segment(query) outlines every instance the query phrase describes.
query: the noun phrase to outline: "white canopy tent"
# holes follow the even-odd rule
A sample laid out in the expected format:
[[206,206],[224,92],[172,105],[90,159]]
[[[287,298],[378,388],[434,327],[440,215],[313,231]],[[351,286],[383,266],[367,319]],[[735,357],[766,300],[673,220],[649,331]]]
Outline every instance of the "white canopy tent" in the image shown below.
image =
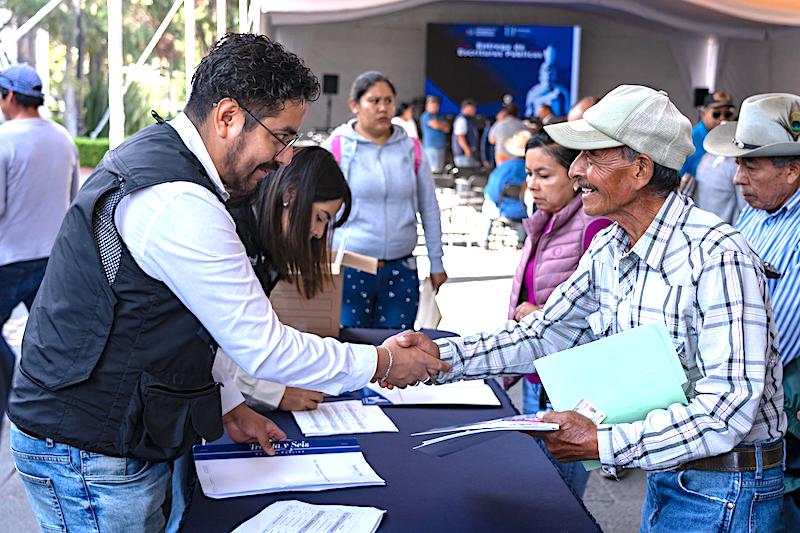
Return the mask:
[[[423,78],[422,66],[412,70],[408,63],[393,60],[391,54],[413,56],[418,63],[424,55],[424,31],[426,22],[509,24],[573,24],[586,26],[602,19],[622,33],[632,29],[654,28],[658,37],[666,43],[671,69],[677,69],[671,95],[679,86],[685,114],[691,112],[690,95],[695,87],[726,88],[740,97],[773,89],[770,83],[754,84],[747,76],[779,79],[773,85],[784,90],[797,90],[785,82],[787,73],[773,74],[774,66],[764,67],[768,55],[776,65],[794,61],[788,50],[777,54],[764,50],[778,38],[800,37],[800,0],[424,0],[293,0],[261,0],[261,9],[274,36],[289,46],[310,62],[312,70],[341,71],[345,82],[351,75],[344,60],[352,58],[354,49],[365,50],[357,56],[364,66],[386,68],[390,73]],[[615,69],[607,74],[607,80],[619,82],[644,78],[636,69],[646,61],[643,50],[621,47],[598,50],[585,32],[584,49],[593,61],[600,54],[617,54]],[[325,43],[326,51],[319,51],[321,41],[330,34],[345,40],[346,28],[354,39],[361,39],[360,46],[338,56],[335,52],[338,42]],[[380,39],[385,35],[393,40],[393,50],[382,49],[389,66],[384,67],[372,44],[366,51],[367,38]],[[592,78],[582,92],[597,92],[610,88],[597,81],[600,76],[593,70]],[[401,92],[419,95],[422,80]],[[760,63],[758,71],[744,72],[747,60]],[[401,25],[407,29],[414,23],[418,30],[399,35]],[[631,65],[627,70],[618,67],[626,61]],[[560,14],[547,17],[538,13]],[[580,65],[592,65],[582,59]],[[613,38],[607,35],[604,44]],[[661,55],[654,62],[666,59]],[[314,43],[307,46],[303,39]]]
[[[771,37],[800,26],[800,2],[794,0],[583,0],[462,0],[459,4],[497,5],[512,10],[515,5],[553,7],[614,16],[621,15],[631,20],[641,20],[673,28],[682,32],[670,41],[675,55],[679,57],[690,86],[715,88],[720,66],[721,51],[729,40],[765,41]],[[264,31],[270,27],[285,27],[351,21],[395,13],[433,4],[441,4],[442,0],[273,0],[239,0],[239,31]],[[108,30],[109,34],[109,94],[110,142],[113,147],[122,142],[124,127],[123,97],[127,86],[123,77],[122,42],[122,0],[109,0]],[[191,89],[190,82],[197,60],[194,42],[194,0],[177,0],[138,61],[145,61],[179,8],[184,7],[185,19],[187,97]],[[3,47],[12,47],[62,0],[50,0],[39,12],[17,29],[10,38],[4,38]],[[226,0],[215,0],[217,37],[226,33]]]

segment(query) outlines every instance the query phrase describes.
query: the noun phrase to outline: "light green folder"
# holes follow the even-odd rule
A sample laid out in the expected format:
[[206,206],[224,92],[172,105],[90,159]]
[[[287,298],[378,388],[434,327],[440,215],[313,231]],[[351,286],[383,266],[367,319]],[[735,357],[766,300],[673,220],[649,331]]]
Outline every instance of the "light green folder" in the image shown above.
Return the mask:
[[[607,415],[604,424],[624,423],[643,420],[651,410],[665,408],[674,403],[688,403],[682,388],[687,379],[664,324],[660,322],[641,326],[593,342],[547,356],[536,361],[535,366],[552,405],[558,411],[572,410],[580,400],[585,399]],[[584,466],[589,470],[600,467],[599,461],[585,461]]]

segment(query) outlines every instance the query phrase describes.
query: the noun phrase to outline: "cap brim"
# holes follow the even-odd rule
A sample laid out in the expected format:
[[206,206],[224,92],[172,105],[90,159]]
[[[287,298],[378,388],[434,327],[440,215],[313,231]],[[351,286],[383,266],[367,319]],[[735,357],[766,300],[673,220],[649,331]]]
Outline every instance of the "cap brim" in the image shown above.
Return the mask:
[[599,131],[592,126],[584,119],[574,121],[558,123],[544,126],[546,133],[557,143],[567,148],[578,150],[593,150],[624,146],[623,143]]
[[764,145],[756,148],[747,149],[738,147],[733,141],[735,137],[737,121],[724,123],[716,127],[709,132],[704,141],[704,147],[706,151],[714,155],[729,157],[788,157],[800,155],[800,142],[781,142]]

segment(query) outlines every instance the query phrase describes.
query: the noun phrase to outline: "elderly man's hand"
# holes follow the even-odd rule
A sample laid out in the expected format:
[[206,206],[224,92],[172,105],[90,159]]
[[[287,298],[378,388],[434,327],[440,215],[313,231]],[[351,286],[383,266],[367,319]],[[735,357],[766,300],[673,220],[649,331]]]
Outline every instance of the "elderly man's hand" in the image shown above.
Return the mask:
[[542,438],[551,454],[560,461],[565,462],[598,459],[599,455],[597,439],[597,427],[590,419],[573,411],[558,412],[550,411],[543,415],[542,420],[549,423],[556,423],[560,425],[560,430],[549,432],[526,432],[531,436]]
[[434,343],[425,334],[417,332],[403,332],[386,340],[381,347],[390,350],[392,354],[392,365],[386,380],[382,380],[388,366],[388,354],[383,362],[379,359],[379,364],[373,381],[381,380],[381,385],[391,388],[397,386],[402,388],[421,382],[433,384],[439,372],[445,372],[451,369],[450,365],[439,360],[439,353],[438,346]]

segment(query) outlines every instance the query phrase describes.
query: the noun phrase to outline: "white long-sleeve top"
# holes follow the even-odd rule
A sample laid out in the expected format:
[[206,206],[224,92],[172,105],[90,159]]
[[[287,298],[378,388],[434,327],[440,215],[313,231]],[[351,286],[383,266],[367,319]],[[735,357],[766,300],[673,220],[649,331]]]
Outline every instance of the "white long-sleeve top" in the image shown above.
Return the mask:
[[[229,357],[251,376],[332,394],[359,389],[369,382],[376,370],[377,352],[373,346],[345,344],[331,338],[322,338],[287,327],[279,321],[257,279],[236,231],[234,221],[213,192],[186,180],[155,185],[125,196],[120,202],[115,213],[115,226],[139,267],[148,275],[165,283],[181,302],[198,318]],[[228,198],[219,175],[198,131],[186,115],[181,114],[169,123],[177,132],[186,146],[200,160],[221,197]],[[244,401],[231,376],[221,365],[215,365],[214,378],[222,382],[222,409],[225,413]]]

